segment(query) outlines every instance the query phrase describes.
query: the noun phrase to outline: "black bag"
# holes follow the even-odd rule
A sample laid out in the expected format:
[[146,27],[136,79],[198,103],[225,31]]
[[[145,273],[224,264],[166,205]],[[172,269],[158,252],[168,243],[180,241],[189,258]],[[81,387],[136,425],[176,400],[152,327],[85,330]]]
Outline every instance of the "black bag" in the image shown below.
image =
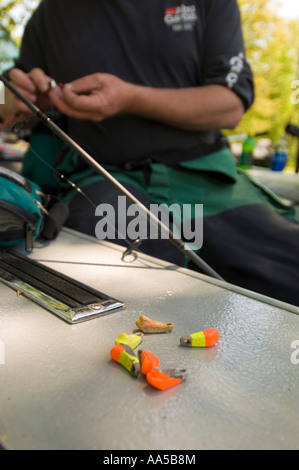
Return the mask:
[[7,247],[20,244],[25,242],[25,247],[27,252],[33,251],[33,244],[35,239],[40,236],[45,239],[52,240],[56,237],[67,218],[69,214],[69,210],[67,206],[57,199],[43,193],[42,189],[35,183],[14,172],[3,167],[0,167],[0,246]]

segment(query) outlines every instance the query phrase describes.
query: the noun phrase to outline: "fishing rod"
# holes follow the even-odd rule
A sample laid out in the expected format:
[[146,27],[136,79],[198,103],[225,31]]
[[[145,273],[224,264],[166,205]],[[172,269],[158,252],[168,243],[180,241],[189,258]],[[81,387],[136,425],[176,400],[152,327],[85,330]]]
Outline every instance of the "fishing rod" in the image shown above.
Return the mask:
[[124,195],[131,204],[136,204],[146,216],[147,220],[151,223],[156,222],[160,234],[167,233],[170,242],[188,258],[205,274],[216,279],[224,281],[222,277],[193,251],[187,248],[187,245],[177,236],[157,217],[148,209],[128,190],[103,167],[93,158],[76,142],[67,134],[48,116],[44,113],[34,104],[20,93],[11,83],[6,77],[0,74],[0,79],[8,89],[28,107],[39,119],[47,127],[66,144],[76,152],[78,153],[83,160],[115,188],[120,194]]

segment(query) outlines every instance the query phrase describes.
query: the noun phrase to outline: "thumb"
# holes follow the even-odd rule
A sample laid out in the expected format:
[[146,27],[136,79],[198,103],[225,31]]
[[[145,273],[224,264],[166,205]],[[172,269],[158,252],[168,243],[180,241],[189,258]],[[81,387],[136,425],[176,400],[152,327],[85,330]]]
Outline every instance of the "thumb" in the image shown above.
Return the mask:
[[104,74],[99,73],[95,73],[97,74],[88,75],[73,81],[74,82],[68,83],[65,86],[65,87],[77,94],[87,94],[97,90],[101,89],[103,85],[103,78]]

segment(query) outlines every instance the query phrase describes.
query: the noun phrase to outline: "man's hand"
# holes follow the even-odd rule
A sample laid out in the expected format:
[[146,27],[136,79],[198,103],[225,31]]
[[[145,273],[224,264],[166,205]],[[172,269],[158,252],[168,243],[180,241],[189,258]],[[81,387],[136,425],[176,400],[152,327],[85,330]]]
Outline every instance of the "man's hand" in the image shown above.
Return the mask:
[[62,88],[56,87],[49,94],[52,101],[60,111],[70,117],[82,120],[101,121],[118,114],[129,113],[160,122],[176,127],[192,131],[203,131],[217,129],[232,129],[236,127],[244,113],[244,107],[239,97],[231,90],[221,85],[211,85],[180,89],[161,89],[131,84],[113,75],[100,73],[96,73],[76,80]]
[[[49,87],[51,80],[41,69],[36,68],[28,73],[24,73],[21,69],[14,68],[9,73],[9,77],[12,84],[22,95],[35,104],[41,109],[45,111],[50,109],[53,106],[48,95]],[[14,98],[13,103],[15,113],[26,115],[33,113],[22,101],[17,98]]]
[[97,121],[101,121],[112,116],[129,111],[134,95],[134,86],[126,82],[111,74],[97,73],[95,74],[86,76],[74,81],[70,84],[66,84],[63,89],[57,87],[48,93],[54,105],[64,114],[75,119]]

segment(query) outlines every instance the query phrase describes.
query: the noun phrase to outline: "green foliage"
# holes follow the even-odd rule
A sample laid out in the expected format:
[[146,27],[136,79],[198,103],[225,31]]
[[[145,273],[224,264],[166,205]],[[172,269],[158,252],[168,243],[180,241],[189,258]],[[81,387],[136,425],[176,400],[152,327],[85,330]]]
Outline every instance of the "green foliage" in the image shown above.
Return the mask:
[[256,93],[255,103],[251,109],[244,117],[241,123],[233,133],[244,133],[253,134],[260,132],[269,131],[269,137],[275,142],[285,132],[285,128],[289,121],[298,124],[298,112],[291,99],[293,91],[292,84],[297,77],[298,71],[299,43],[298,37],[299,29],[299,20],[290,22],[279,17],[276,8],[277,0],[238,0],[241,10],[243,27],[247,56],[254,73]]
[[0,27],[6,31],[10,34],[12,40],[18,45],[19,45],[23,30],[27,22],[35,8],[37,7],[41,0],[0,0]]
[[13,63],[13,59],[17,57],[18,53],[18,48],[24,27],[32,12],[36,7],[40,0],[20,0],[16,1],[8,0],[0,0],[0,72],[10,67]]
[[12,59],[16,57],[18,53],[18,49],[12,40],[9,34],[5,29],[0,27],[0,72],[1,72],[10,67],[12,63]]

